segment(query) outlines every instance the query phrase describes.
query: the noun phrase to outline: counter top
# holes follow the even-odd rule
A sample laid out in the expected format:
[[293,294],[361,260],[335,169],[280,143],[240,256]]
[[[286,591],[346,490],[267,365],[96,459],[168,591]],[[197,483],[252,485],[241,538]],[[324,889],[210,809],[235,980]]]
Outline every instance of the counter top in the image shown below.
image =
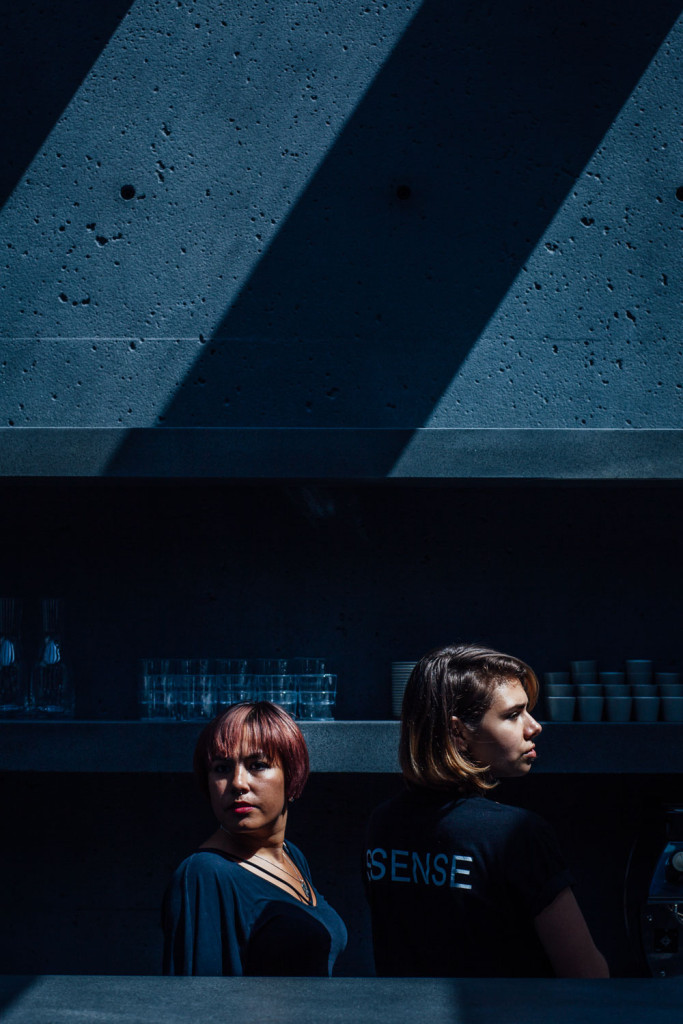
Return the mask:
[[375,1024],[412,1024],[426,1017],[441,1024],[488,1024],[502,1019],[507,1024],[642,1024],[670,1024],[678,1018],[683,1000],[683,979],[618,979],[595,981],[532,979],[174,978],[102,976],[0,976],[0,1014],[5,1024],[177,1024],[200,1021],[204,1024],[348,1024],[370,1021]]

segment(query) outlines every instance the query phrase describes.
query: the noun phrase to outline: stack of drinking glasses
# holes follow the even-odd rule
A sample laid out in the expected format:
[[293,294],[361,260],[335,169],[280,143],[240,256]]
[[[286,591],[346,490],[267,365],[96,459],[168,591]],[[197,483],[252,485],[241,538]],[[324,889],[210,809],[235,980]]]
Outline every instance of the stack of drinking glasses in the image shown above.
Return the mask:
[[0,716],[4,718],[20,717],[28,713],[29,693],[21,651],[20,637],[22,605],[18,599],[2,597],[0,601]]
[[31,670],[23,658],[22,627],[23,604],[20,598],[4,597],[0,599],[0,718],[15,718],[27,716],[49,719],[73,718],[75,706],[75,694],[72,677],[64,662],[62,647],[63,623],[63,606],[58,598],[44,598],[40,602],[42,633]]
[[207,721],[233,704],[247,700],[267,700],[280,706],[294,717],[310,720],[331,720],[336,701],[336,675],[325,672],[324,660],[312,658],[232,659],[143,659],[141,665],[139,696],[140,717],[149,720]]
[[648,659],[627,659],[623,671],[598,671],[597,661],[572,661],[570,671],[545,672],[545,697],[550,720],[568,722],[577,719],[583,722],[655,722],[661,719],[668,722],[683,722],[683,683],[679,672],[659,671],[653,673],[653,661]]

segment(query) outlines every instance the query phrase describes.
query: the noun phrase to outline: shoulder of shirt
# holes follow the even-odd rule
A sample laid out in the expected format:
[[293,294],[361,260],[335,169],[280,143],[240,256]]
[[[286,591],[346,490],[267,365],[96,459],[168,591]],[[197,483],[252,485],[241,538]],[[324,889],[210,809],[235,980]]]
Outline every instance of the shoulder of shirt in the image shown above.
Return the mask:
[[440,791],[423,788],[410,788],[406,787],[374,808],[370,815],[370,823],[375,819],[381,819],[385,816],[413,808],[422,808],[427,810],[431,807],[438,809],[451,805],[462,804],[464,798],[456,792]]
[[454,811],[497,818],[504,824],[527,823],[541,827],[547,826],[546,820],[533,811],[507,804],[499,803],[490,797],[478,796],[461,797],[429,790],[422,791],[405,789],[374,808],[370,816],[370,824],[375,818],[380,819],[412,804],[421,803],[421,797],[426,797],[423,806],[427,806],[430,799],[437,807],[440,801],[443,807],[451,803]]
[[544,818],[532,810],[498,802],[488,797],[472,797],[472,809],[478,812],[500,820],[501,824],[509,824],[510,826],[523,825],[539,829],[549,829],[550,827]]
[[200,849],[183,860],[174,873],[175,880],[183,877],[194,880],[201,878],[220,877],[224,879],[236,877],[235,872],[244,870],[229,859],[216,852],[209,849]]
[[407,790],[403,790],[376,806],[370,813],[370,823],[375,818],[380,818],[388,812],[391,812],[404,803],[407,794]]

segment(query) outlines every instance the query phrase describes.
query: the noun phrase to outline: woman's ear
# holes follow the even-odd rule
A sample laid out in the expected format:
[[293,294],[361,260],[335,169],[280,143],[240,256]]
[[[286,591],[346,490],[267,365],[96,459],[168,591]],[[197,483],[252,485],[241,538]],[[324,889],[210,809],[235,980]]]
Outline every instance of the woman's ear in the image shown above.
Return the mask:
[[456,716],[451,716],[450,723],[450,730],[455,742],[456,748],[460,753],[466,753],[468,748],[466,737],[466,728],[463,722]]

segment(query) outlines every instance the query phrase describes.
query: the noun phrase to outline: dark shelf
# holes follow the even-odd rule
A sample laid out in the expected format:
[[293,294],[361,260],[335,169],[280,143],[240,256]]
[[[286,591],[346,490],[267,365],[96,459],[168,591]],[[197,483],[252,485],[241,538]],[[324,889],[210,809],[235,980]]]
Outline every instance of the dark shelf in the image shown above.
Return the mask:
[[[202,724],[194,723],[73,721],[60,723],[22,720],[0,722],[0,771],[112,772],[190,772],[193,751]],[[683,724],[546,723],[538,744],[539,758],[532,771],[536,773],[643,774],[683,773]],[[394,721],[338,721],[300,723],[309,747],[313,772],[396,772],[399,723]]]
[[627,480],[677,480],[683,478],[683,429],[509,428],[132,428],[56,428],[0,427],[0,476],[13,477],[216,479],[260,479],[377,480],[388,479]]

